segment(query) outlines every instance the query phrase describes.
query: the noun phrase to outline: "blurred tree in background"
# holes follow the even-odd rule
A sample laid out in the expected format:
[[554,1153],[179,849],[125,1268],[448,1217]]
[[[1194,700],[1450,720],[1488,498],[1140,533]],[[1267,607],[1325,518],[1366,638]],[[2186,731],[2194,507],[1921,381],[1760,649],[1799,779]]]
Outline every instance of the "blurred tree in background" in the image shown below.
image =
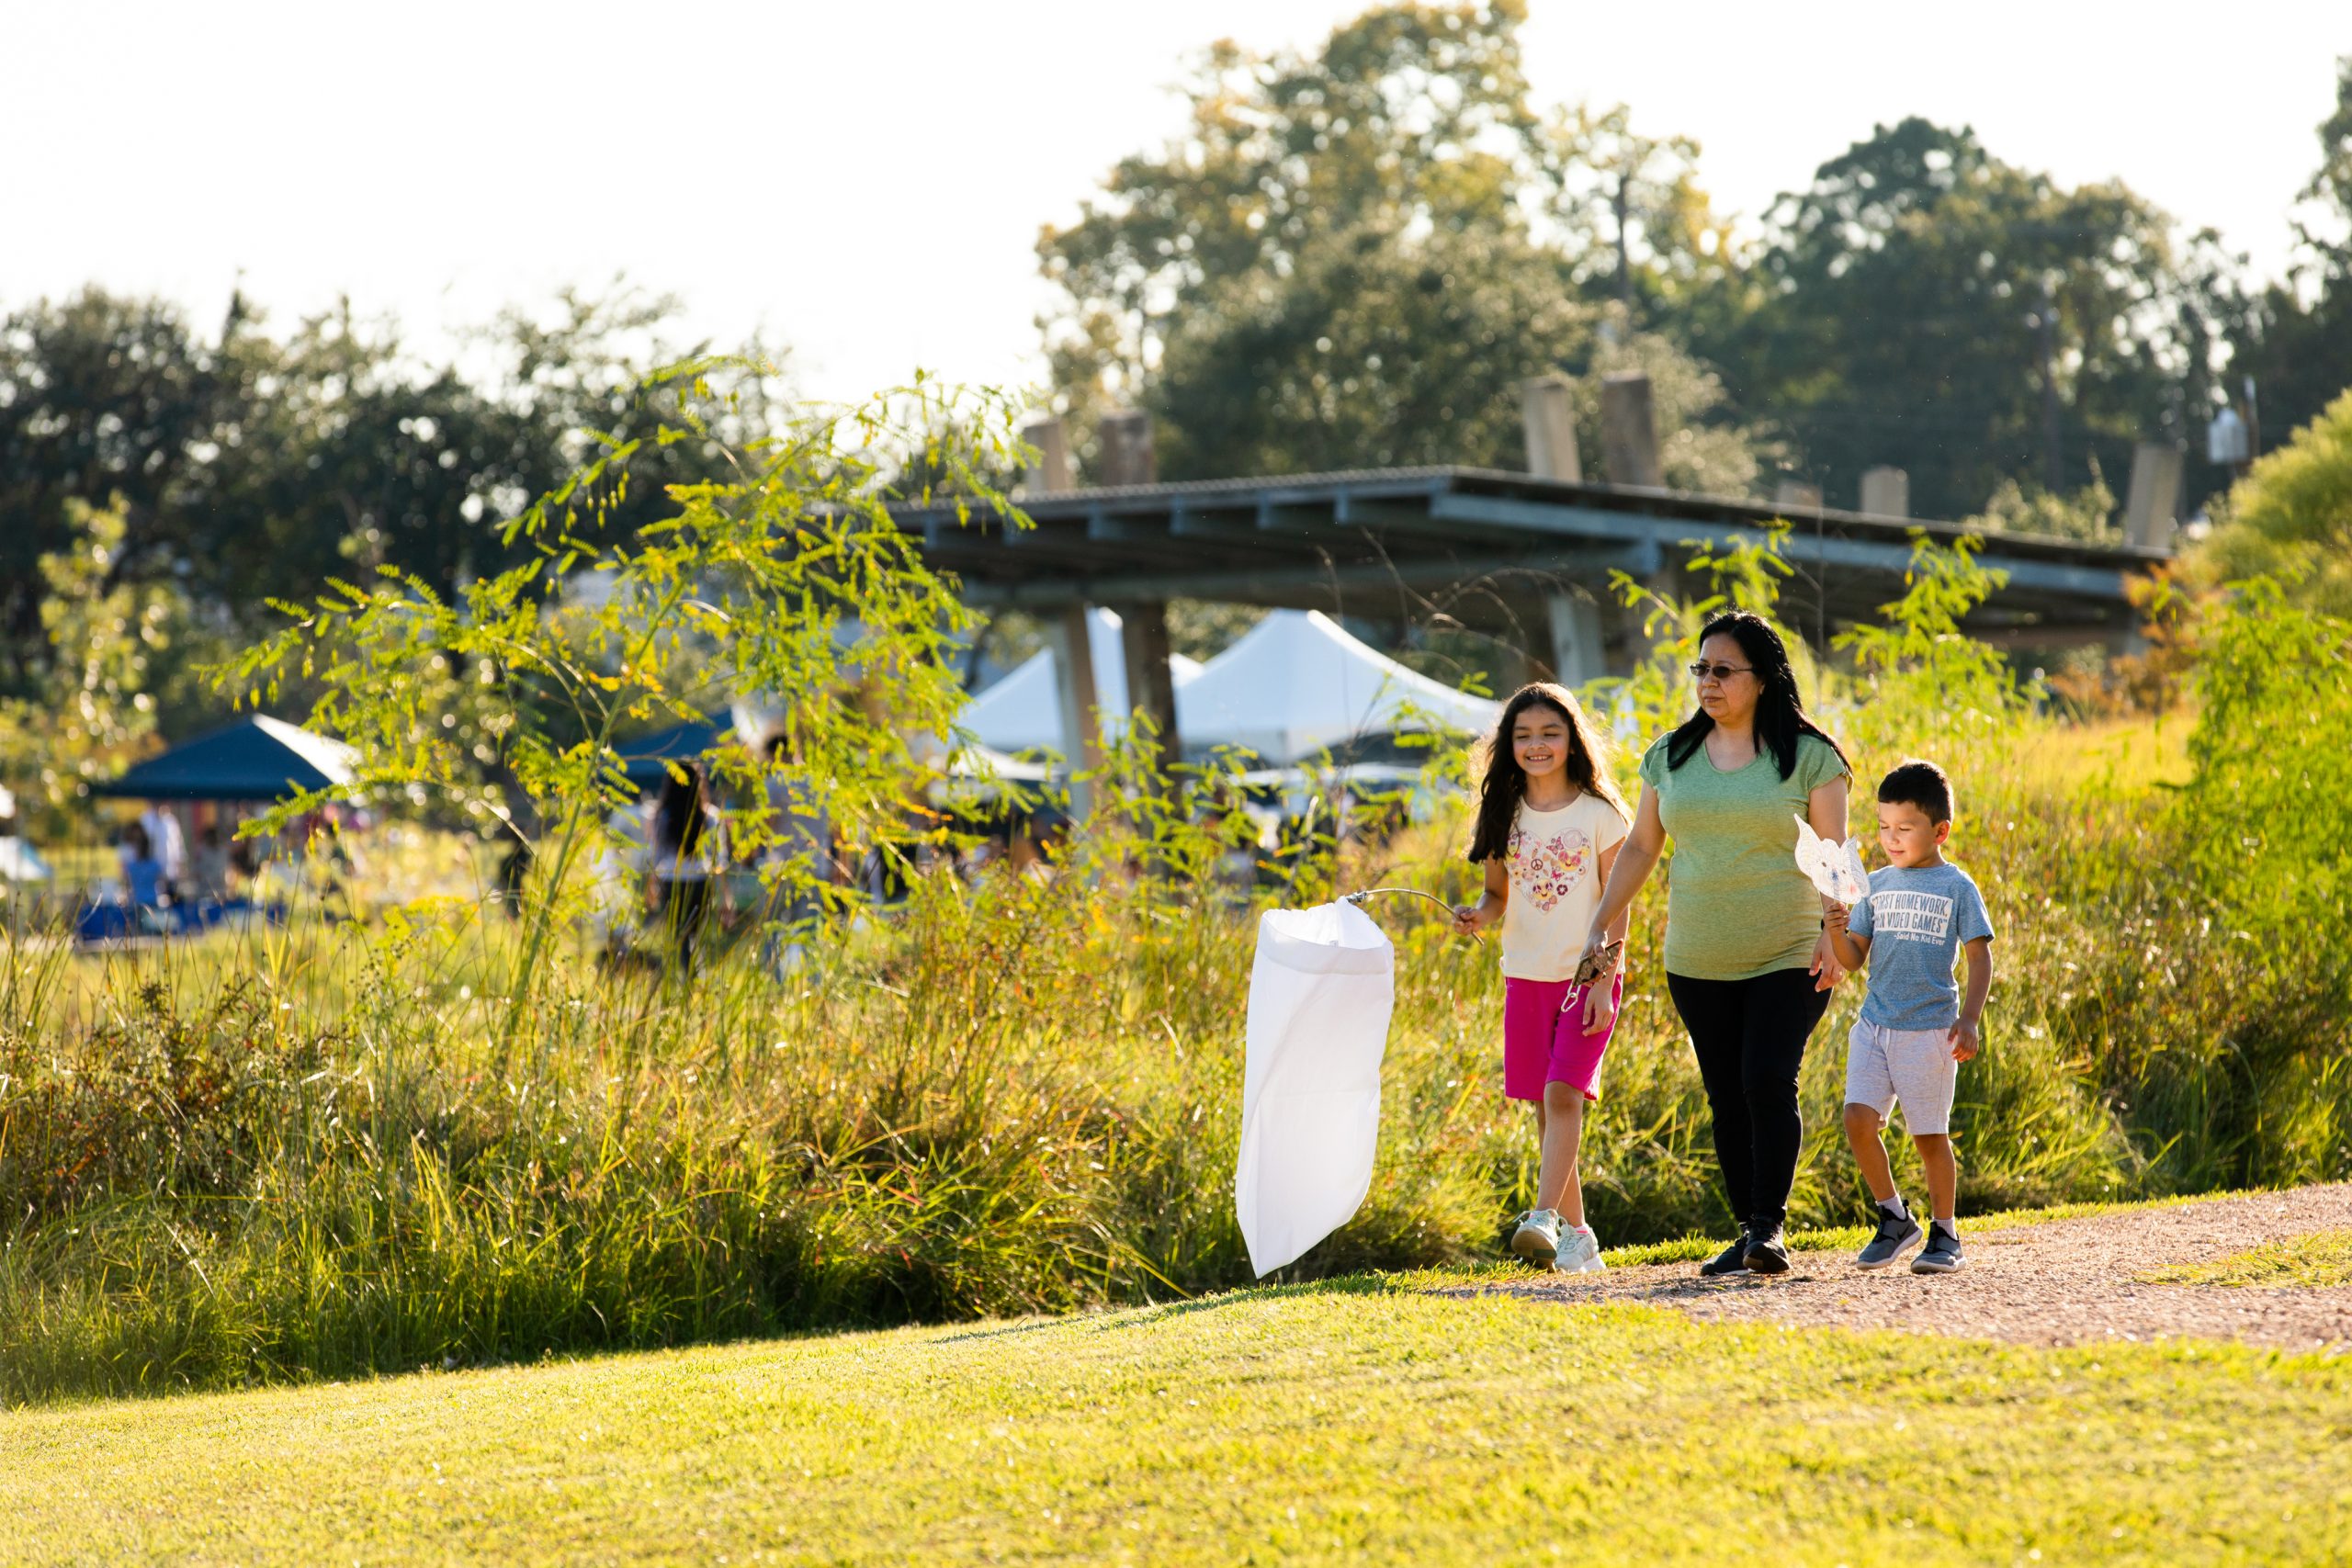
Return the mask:
[[[1174,479],[1417,463],[1523,464],[1518,382],[1555,368],[1581,372],[1635,336],[1623,302],[1677,298],[1704,285],[1728,247],[1692,173],[1693,145],[1635,137],[1623,110],[1540,118],[1531,106],[1518,46],[1520,0],[1493,5],[1381,6],[1336,29],[1318,54],[1253,55],[1228,42],[1213,47],[1190,86],[1186,129],[1158,152],[1124,159],[1075,224],[1040,236],[1040,262],[1065,301],[1045,325],[1056,388],[1074,421],[1082,462],[1094,417],[1121,402],[1155,413],[1164,474]],[[1758,469],[1721,400],[1695,395],[1708,378],[1666,338],[1634,351],[1693,392],[1675,412],[1713,429],[1715,439],[1669,457],[1669,482],[1745,491]],[[1585,433],[1585,451],[1599,453],[1597,423]]]
[[[1909,471],[1914,511],[2095,538],[2112,527],[2113,489],[2142,440],[2200,447],[2205,423],[2251,371],[2274,432],[2312,418],[2352,369],[2352,63],[2310,188],[2302,272],[2257,296],[2211,231],[2188,231],[2120,182],[2073,186],[1997,158],[1972,131],[1909,118],[1876,129],[1773,205],[1744,244],[1703,192],[1695,142],[1639,132],[1623,107],[1537,110],[1521,64],[1519,0],[1382,6],[1338,28],[1317,51],[1261,55],[1216,43],[1188,85],[1184,127],[1163,146],[1120,161],[1072,224],[1040,234],[1041,269],[1062,297],[1042,321],[1054,384],[1084,463],[1094,418],[1114,404],[1152,411],[1169,478],[1409,462],[1521,463],[1514,384],[1540,369],[1583,376],[1632,362],[1695,395],[1658,400],[1670,483],[1718,491],[1762,491],[1781,473],[1819,484],[1831,504],[1855,504],[1862,469],[1887,463]],[[2197,455],[2185,476],[2191,508],[2229,479]],[[1588,413],[1587,469],[1599,445]]]
[[2173,245],[2166,218],[2120,183],[2069,188],[1995,158],[1973,133],[1907,118],[1822,165],[1808,189],[1782,197],[1767,216],[1767,236],[1742,277],[1743,309],[1696,312],[1694,348],[1721,367],[1741,407],[1771,412],[1833,504],[1853,504],[1862,470],[1887,462],[1909,471],[1914,510],[1922,516],[1961,516],[1980,507],[2006,479],[2053,495],[2087,484],[2094,466],[2127,473],[2134,441],[2189,436],[2192,407],[2202,412],[2233,302]]
[[1306,239],[1280,276],[1261,269],[1202,288],[1198,307],[1171,322],[1149,401],[1168,422],[1162,457],[1171,476],[1192,477],[1497,460],[1521,448],[1519,381],[1588,353],[1593,321],[1571,297],[1560,261],[1505,227],[1442,229],[1412,237],[1370,223]]
[[[675,304],[619,289],[602,297],[566,292],[545,317],[512,310],[439,364],[420,359],[391,323],[356,320],[346,307],[277,335],[239,298],[209,341],[169,304],[88,290],[64,302],[39,301],[0,320],[0,696],[41,694],[75,650],[57,646],[41,609],[51,590],[43,559],[79,550],[81,508],[97,508],[120,520],[93,592],[168,584],[215,639],[243,640],[268,623],[267,600],[307,596],[323,578],[396,567],[446,594],[524,558],[501,527],[581,461],[591,430],[624,442],[655,432],[673,413],[674,393],[644,381],[646,369],[683,353],[662,332]],[[597,497],[627,530],[659,516],[664,485],[718,477],[721,442],[763,427],[777,380],[750,377],[708,440],[674,440],[646,454],[630,491]],[[182,698],[216,713],[214,700],[183,691]]]
[[89,784],[121,770],[159,726],[158,689],[187,672],[190,603],[178,583],[126,581],[118,573],[128,534],[125,505],[98,508],[71,497],[62,505],[68,534],[59,549],[38,558],[34,583],[43,649],[22,693],[0,694],[0,775],[21,786],[44,831],[55,829],[57,810],[77,801]]
[[1438,226],[1507,227],[1514,221],[1515,193],[1533,174],[1538,128],[1528,112],[1515,31],[1524,7],[1510,0],[1490,16],[1466,8],[1401,6],[1375,10],[1335,31],[1318,57],[1252,55],[1228,41],[1213,45],[1190,84],[1187,124],[1160,152],[1123,159],[1071,228],[1046,230],[1038,243],[1045,272],[1069,298],[1047,334],[1057,382],[1077,397],[1141,398],[1170,323],[1193,312],[1204,293],[1254,275],[1283,276],[1317,237],[1369,225],[1399,234]]
[[2274,446],[2318,417],[2352,381],[2352,55],[2340,59],[2335,111],[2317,128],[2322,152],[2320,165],[2302,191],[2302,210],[2296,215],[2299,256],[2289,276],[2262,288],[2233,338],[2232,370],[2256,378],[2266,445]]
[[92,289],[63,304],[42,303],[0,320],[0,692],[23,694],[45,683],[51,648],[40,608],[50,587],[41,561],[75,549],[77,508],[106,508],[118,500],[121,536],[108,545],[100,592],[126,580],[174,578],[189,554],[181,542],[211,506],[214,474],[208,460],[220,451],[225,410],[233,402],[219,346],[200,343],[176,310],[159,301],[120,299]]

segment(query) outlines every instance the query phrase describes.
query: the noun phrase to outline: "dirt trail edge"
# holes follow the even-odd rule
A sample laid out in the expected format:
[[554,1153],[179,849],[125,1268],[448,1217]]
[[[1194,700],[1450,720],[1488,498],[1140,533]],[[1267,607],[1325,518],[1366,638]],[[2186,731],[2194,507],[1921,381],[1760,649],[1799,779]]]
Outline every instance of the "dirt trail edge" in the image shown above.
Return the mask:
[[1790,1274],[1701,1280],[1694,1263],[1625,1268],[1599,1275],[1530,1275],[1525,1280],[1448,1290],[1445,1294],[1502,1293],[1566,1303],[1634,1302],[1674,1307],[1702,1320],[1896,1329],[2046,1345],[2187,1337],[2229,1340],[2302,1351],[2352,1352],[2352,1287],[2286,1288],[2141,1283],[2136,1277],[2165,1267],[2211,1260],[2294,1235],[2352,1225],[2352,1184],[2339,1184],[2012,1227],[1986,1228],[1962,1221],[1968,1267],[1954,1275],[1920,1277],[1908,1272],[1908,1259],[1873,1274],[1854,1268],[1849,1250],[1794,1252]]

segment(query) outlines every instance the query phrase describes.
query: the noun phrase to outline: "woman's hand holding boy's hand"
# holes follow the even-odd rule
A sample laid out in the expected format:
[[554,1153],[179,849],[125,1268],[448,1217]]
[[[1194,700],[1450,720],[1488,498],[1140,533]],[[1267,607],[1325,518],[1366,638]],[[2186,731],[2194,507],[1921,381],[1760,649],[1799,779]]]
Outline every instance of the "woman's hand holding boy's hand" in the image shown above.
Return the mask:
[[1826,992],[1832,990],[1848,973],[1836,950],[1828,932],[1826,929],[1816,942],[1815,953],[1809,970],[1816,976],[1815,991]]

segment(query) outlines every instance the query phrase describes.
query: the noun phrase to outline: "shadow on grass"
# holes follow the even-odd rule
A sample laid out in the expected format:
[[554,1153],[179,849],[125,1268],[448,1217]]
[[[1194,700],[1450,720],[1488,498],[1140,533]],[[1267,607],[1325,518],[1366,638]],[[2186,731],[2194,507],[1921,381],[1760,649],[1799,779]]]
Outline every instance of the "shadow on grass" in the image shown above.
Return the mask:
[[1157,1325],[1178,1316],[1279,1299],[1338,1295],[1374,1295],[1396,1292],[1404,1288],[1396,1276],[1351,1274],[1309,1280],[1243,1287],[1177,1302],[996,1325],[944,1335],[930,1342],[938,1345],[959,1344],[1060,1329],[1114,1331]]
[[1139,1308],[1101,1321],[1093,1326],[1108,1331],[1154,1325],[1178,1316],[1278,1300],[1341,1295],[1380,1295],[1399,1293],[1397,1277],[1374,1274],[1348,1274],[1311,1280],[1250,1286],[1182,1302]]
[[989,1340],[1070,1326],[1074,1319],[1064,1317],[1028,1320],[985,1328],[978,1328],[940,1337],[930,1342],[936,1345],[944,1345]]
[[[1039,1319],[968,1330],[943,1337],[934,1343],[951,1344],[1065,1327],[1111,1332],[1155,1325],[1191,1314],[1282,1300],[1341,1295],[1460,1295],[1545,1293],[1554,1277],[1512,1258],[1485,1263],[1385,1272],[1365,1272],[1247,1286],[1182,1301],[1069,1317]],[[2247,1196],[2233,1192],[2118,1202],[2074,1203],[1962,1218],[1968,1235],[2092,1217],[2123,1211]],[[1611,1249],[1603,1255],[1611,1269],[1697,1263],[1721,1249],[1721,1238],[1694,1235],[1671,1241]],[[1770,1289],[1781,1280],[1744,1274],[1706,1279],[1690,1274],[1654,1280],[1640,1301],[1662,1303]],[[1791,1250],[1809,1257],[1792,1275],[1798,1280],[1817,1278],[1812,1256],[1857,1249],[1871,1234],[1858,1225],[1796,1231],[1788,1236]]]

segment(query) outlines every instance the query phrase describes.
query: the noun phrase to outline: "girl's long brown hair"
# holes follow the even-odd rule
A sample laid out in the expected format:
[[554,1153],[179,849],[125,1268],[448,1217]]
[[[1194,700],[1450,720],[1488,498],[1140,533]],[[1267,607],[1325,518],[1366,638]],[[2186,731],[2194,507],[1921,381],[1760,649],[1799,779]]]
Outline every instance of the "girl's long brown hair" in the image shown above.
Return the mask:
[[1611,777],[1610,741],[1589,723],[1572,693],[1562,685],[1543,681],[1520,687],[1505,703],[1494,731],[1479,743],[1485,753],[1478,809],[1467,859],[1476,863],[1506,855],[1513,822],[1527,784],[1524,771],[1517,762],[1511,739],[1516,719],[1533,705],[1550,706],[1563,716],[1568,734],[1567,777],[1581,792],[1598,796],[1629,822],[1632,815]]

